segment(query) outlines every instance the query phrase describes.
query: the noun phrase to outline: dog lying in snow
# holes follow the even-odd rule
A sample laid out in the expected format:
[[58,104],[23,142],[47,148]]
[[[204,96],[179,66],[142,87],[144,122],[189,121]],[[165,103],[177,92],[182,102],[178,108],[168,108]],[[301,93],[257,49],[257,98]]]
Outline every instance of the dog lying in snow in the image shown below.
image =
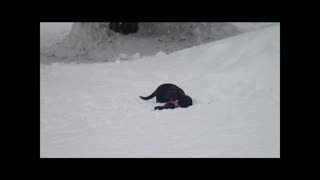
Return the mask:
[[184,108],[188,107],[192,105],[192,100],[189,96],[185,94],[183,90],[177,86],[173,84],[170,84],[166,83],[168,84],[163,84],[158,87],[152,94],[147,97],[144,97],[140,96],[141,99],[146,100],[153,99],[151,98],[156,97],[156,102],[165,103],[167,103],[165,105],[161,106],[157,106],[154,108],[155,110],[172,109],[180,107]]

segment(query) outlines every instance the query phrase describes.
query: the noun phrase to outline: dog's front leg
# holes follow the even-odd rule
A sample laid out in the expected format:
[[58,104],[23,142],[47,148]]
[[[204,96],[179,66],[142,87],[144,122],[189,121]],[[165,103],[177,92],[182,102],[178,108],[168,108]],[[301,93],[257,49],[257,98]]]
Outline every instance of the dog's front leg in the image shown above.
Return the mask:
[[165,105],[161,106],[157,106],[153,109],[156,110],[170,109],[174,109],[175,107],[175,105],[171,103],[166,103]]

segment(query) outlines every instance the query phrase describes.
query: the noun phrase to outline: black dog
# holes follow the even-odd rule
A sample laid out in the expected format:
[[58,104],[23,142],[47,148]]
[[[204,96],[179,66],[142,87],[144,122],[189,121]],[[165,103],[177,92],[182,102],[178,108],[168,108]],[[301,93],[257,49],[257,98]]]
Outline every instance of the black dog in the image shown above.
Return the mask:
[[192,99],[188,96],[186,95],[182,89],[177,86],[173,84],[162,84],[150,95],[148,97],[144,97],[140,96],[143,100],[147,100],[151,99],[156,96],[156,102],[165,103],[167,103],[163,106],[157,106],[153,109],[157,110],[168,109],[173,109],[178,107],[182,107],[185,108],[192,105]]

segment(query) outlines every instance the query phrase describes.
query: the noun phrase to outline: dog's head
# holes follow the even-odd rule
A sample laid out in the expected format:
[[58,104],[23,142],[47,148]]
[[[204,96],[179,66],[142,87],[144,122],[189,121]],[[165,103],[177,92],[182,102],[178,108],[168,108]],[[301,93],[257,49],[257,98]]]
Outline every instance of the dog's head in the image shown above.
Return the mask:
[[187,107],[192,105],[192,101],[191,97],[190,97],[187,95],[183,96],[182,95],[179,99],[178,103],[180,107]]

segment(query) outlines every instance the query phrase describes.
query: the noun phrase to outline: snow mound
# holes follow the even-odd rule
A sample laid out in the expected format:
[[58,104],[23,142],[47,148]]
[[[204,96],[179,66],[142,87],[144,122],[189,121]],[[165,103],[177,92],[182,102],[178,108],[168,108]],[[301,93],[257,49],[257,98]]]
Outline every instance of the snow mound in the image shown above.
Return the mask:
[[[168,54],[161,52],[154,56],[136,56],[139,60],[108,63],[74,64],[57,63],[49,65],[41,64],[41,92],[40,100],[41,106],[40,153],[41,157],[258,157],[280,157],[280,27],[278,23],[267,28],[212,42]],[[158,85],[168,82],[173,83],[180,87],[194,99],[194,105],[188,108],[180,108],[172,110],[154,111],[153,107],[159,105],[155,100],[143,101],[138,96],[151,94]],[[131,54],[125,53],[129,58]]]
[[47,48],[55,44],[56,43],[63,41],[63,40],[70,32],[72,25],[72,23],[40,23],[40,44],[42,49],[45,48]]
[[63,41],[41,51],[41,63],[60,62],[70,62],[74,61],[81,62],[98,62],[107,61],[111,62],[117,60],[120,54],[126,54],[129,56],[139,53],[143,56],[148,56],[155,55],[157,52],[162,51],[168,54],[175,51],[205,43],[238,34],[240,33],[235,26],[230,23],[139,23],[139,30],[137,33],[126,35],[121,35],[112,31],[108,27],[110,23],[74,23],[70,32]]

